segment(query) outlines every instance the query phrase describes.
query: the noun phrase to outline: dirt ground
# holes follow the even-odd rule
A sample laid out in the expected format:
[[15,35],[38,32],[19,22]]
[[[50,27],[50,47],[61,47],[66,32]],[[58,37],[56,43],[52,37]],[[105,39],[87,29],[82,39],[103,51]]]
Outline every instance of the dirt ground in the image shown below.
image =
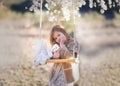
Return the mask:
[[[117,25],[115,26],[111,26],[109,27],[105,26],[105,24],[101,22],[93,22],[82,20],[81,20],[77,27],[76,32],[77,39],[80,44],[81,47],[80,52],[80,80],[74,85],[77,86],[120,86],[120,72],[119,74],[120,68],[120,29],[119,22],[115,23]],[[33,43],[37,40],[39,39],[39,30],[34,27],[29,27],[29,29],[25,27],[25,25],[23,21],[22,21],[1,20],[0,21],[0,86],[48,86],[48,81],[50,68],[52,64],[49,64],[41,66],[35,67],[33,64],[33,59],[32,55],[33,51]],[[48,38],[49,34],[49,32],[47,31],[43,31],[44,35],[43,37],[46,42],[49,42]]]

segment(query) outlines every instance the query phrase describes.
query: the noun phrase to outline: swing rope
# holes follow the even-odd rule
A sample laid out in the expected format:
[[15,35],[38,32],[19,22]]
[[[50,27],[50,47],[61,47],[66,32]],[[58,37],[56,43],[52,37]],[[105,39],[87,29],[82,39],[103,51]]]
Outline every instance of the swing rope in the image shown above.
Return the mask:
[[39,22],[40,28],[40,35],[39,36],[41,40],[42,38],[42,5],[43,1],[41,0],[40,1],[40,24]]
[[[77,56],[76,53],[76,45],[78,45],[76,42],[77,42],[76,37],[76,23],[75,10],[75,5],[76,1],[75,3],[76,0],[72,0],[72,8],[73,14],[72,12],[73,16],[73,25],[74,23],[73,31],[73,35],[74,43],[75,43],[73,49],[73,56],[75,60],[75,61],[72,66],[73,66],[73,70],[75,71],[73,71],[75,75],[74,78],[75,78],[75,82],[77,82],[81,79],[79,78],[80,74],[80,61],[79,54],[78,50],[80,49],[77,49]],[[76,75],[76,73],[77,73],[77,74]]]
[[[72,0],[72,6],[73,14],[72,12],[73,18],[73,25],[74,23],[73,32],[73,38],[75,44],[75,14],[74,10],[75,10],[74,4],[74,0]],[[73,57],[75,57],[75,46],[74,44],[73,51]]]
[[[75,44],[76,44],[76,23],[75,10],[75,4],[74,0],[72,0],[72,6],[73,14],[72,12],[73,16],[73,25],[74,23],[73,32],[73,39]],[[76,58],[75,52],[76,53],[75,51],[76,45],[75,46],[74,44],[73,51],[73,58],[74,56],[77,60],[81,61],[80,60],[78,57],[78,53]],[[78,50],[79,50],[79,49],[78,48]]]

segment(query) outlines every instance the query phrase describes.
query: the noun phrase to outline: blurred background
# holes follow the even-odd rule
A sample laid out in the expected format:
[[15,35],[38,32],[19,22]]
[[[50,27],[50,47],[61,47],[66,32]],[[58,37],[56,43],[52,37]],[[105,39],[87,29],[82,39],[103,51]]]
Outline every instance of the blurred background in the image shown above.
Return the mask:
[[[48,16],[47,18],[46,11],[47,11],[44,5],[47,2],[43,2],[43,13],[42,17],[43,19],[42,24],[42,28],[41,32],[42,38],[46,42],[48,47],[50,47],[49,38],[49,34],[51,29],[54,24],[62,24],[65,28],[68,33],[73,34],[74,29],[75,31],[76,39],[79,43],[81,47],[80,50],[80,80],[74,85],[77,86],[120,86],[120,72],[119,74],[120,68],[120,18],[119,7],[115,7],[110,9],[106,11],[102,14],[99,7],[93,8],[89,8],[89,3],[86,3],[86,5],[79,8],[79,13],[80,17],[76,18],[76,20],[75,27],[72,19],[68,20],[70,21],[52,22],[48,21]],[[32,55],[34,51],[33,47],[33,43],[37,40],[39,40],[40,32],[39,22],[40,18],[39,11],[35,13],[28,10],[32,5],[32,1],[30,0],[0,0],[0,86],[48,86],[49,74],[51,64],[47,64],[42,66],[35,67],[33,64],[34,61]],[[60,18],[61,14],[57,16]]]

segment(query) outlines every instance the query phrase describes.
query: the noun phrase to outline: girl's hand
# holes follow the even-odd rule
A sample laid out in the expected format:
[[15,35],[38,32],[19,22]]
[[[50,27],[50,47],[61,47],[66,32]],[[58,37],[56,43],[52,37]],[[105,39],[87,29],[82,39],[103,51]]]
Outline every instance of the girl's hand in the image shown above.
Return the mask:
[[66,44],[63,43],[65,43],[65,39],[61,37],[60,40],[60,47],[62,47]]
[[59,59],[60,55],[59,51],[57,51],[53,53],[53,59]]

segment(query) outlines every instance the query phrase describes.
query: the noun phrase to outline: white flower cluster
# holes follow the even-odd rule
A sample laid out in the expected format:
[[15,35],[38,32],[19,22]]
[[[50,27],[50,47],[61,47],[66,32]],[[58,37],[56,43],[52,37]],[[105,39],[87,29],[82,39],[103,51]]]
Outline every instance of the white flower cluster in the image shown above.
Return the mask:
[[78,7],[82,7],[83,5],[87,5],[86,4],[85,0],[79,0],[78,3]]
[[[45,8],[46,7],[48,11],[46,11],[46,13],[48,17],[48,19],[50,22],[57,21],[57,14],[60,14],[59,8],[58,4],[56,4],[60,1],[58,0],[59,1],[51,0],[45,0],[48,2],[45,4]],[[56,2],[57,2],[57,3],[56,3]]]
[[[66,20],[64,21],[69,21],[71,16],[71,14],[73,14],[78,17],[81,15],[79,13],[78,15],[79,8],[80,8],[84,5],[86,5],[87,0],[46,0],[48,2],[45,4],[45,8],[46,7],[48,11],[46,13],[48,17],[48,20],[52,22],[56,21],[60,20],[58,21],[62,21]],[[107,0],[109,1],[103,0],[88,0],[89,2],[89,7],[91,8],[99,6],[101,8],[100,11],[102,13],[103,13],[107,10],[113,7],[118,6],[116,7],[120,7],[120,0],[113,0],[115,1],[111,0]],[[40,9],[41,1],[40,3],[41,0],[33,0],[33,4],[30,8],[31,11],[34,11],[38,9],[39,7]],[[73,10],[73,6],[74,4],[74,8]],[[120,8],[119,8],[119,12],[120,12]],[[45,0],[42,0],[43,1]]]
[[93,0],[89,0],[89,7],[92,8],[93,8]]
[[[115,1],[111,0],[108,0],[108,3],[105,3],[105,0],[100,0],[102,1],[99,0],[100,5],[101,7],[101,11],[100,9],[101,13],[104,13],[107,9],[108,11],[108,7],[110,9],[114,7],[119,7],[120,7],[120,0],[113,0]],[[107,5],[108,5],[108,6],[107,7]],[[119,9],[120,9],[120,8],[119,8]]]
[[62,8],[62,12],[65,20],[68,21],[70,20],[70,10],[66,7],[62,7],[61,10]]
[[31,11],[35,11],[34,12],[37,10],[39,10],[37,9],[41,7],[41,3],[40,0],[34,0],[31,2],[33,2],[32,6],[28,9]]
[[[47,0],[47,4],[45,6],[48,10],[46,13],[48,17],[48,19],[50,22],[59,21],[69,21],[71,16],[73,15],[73,12],[75,16],[80,17],[80,14],[78,12],[79,8],[78,10],[78,6],[75,5],[80,5],[78,4],[81,3],[82,2],[85,6],[85,1],[83,0],[79,1],[79,2],[80,3],[74,3],[73,2],[73,0],[56,0],[58,1],[54,0],[49,1],[51,0]],[[73,4],[75,6],[75,8],[75,9],[72,8]],[[74,1],[74,2],[77,1],[75,0]]]
[[103,0],[101,0],[100,4],[101,8],[100,12],[102,13],[106,12],[104,11],[107,10],[107,6],[105,5],[105,1]]

